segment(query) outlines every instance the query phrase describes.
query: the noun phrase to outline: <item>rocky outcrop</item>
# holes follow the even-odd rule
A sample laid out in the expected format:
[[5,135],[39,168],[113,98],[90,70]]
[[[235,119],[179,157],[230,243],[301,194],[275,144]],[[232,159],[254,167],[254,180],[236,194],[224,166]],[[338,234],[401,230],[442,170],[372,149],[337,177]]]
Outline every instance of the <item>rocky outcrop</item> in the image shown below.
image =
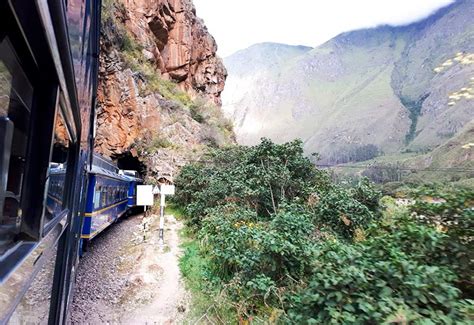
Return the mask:
[[123,17],[126,26],[133,37],[137,38],[143,47],[142,51],[143,55],[156,65],[162,73],[163,77],[177,82],[182,89],[194,95],[201,95],[210,99],[217,105],[221,105],[220,95],[223,90],[226,76],[226,71],[221,59],[216,56],[217,46],[215,40],[209,33],[203,21],[197,17],[195,9],[191,0],[125,0],[124,5],[126,12]]
[[[215,40],[209,33],[202,20],[198,18],[192,0],[115,0],[115,2],[104,0],[101,46],[98,98],[97,131],[95,145],[97,151],[109,157],[114,157],[130,150],[133,145],[147,136],[151,136],[171,127],[176,131],[175,138],[179,138],[179,130],[183,131],[183,138],[187,144],[199,144],[205,132],[201,124],[189,118],[189,110],[183,109],[183,105],[167,98],[160,91],[160,87],[146,84],[151,82],[144,74],[143,69],[149,75],[156,75],[155,83],[165,81],[167,86],[176,84],[176,88],[185,93],[191,98],[206,102],[221,107],[221,97],[227,73],[221,60],[216,54],[217,46]],[[145,69],[126,61],[129,55],[139,56],[139,62]],[[185,126],[175,120],[186,120]],[[192,128],[185,128],[190,124],[194,124]],[[130,42],[137,45],[131,47]]]

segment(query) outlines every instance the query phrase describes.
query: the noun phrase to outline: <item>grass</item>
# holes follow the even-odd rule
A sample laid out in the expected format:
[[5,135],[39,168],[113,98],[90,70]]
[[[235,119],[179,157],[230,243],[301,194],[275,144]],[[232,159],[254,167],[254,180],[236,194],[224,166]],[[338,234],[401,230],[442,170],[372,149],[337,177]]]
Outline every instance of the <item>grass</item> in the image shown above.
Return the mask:
[[184,217],[184,212],[182,208],[171,202],[172,203],[167,203],[165,210],[165,214],[173,215],[177,220],[182,221],[183,221]]
[[[209,277],[209,259],[201,255],[199,240],[186,228],[181,231],[180,235],[182,242],[181,247],[184,253],[180,259],[179,264],[180,270],[185,282],[186,288],[191,294],[191,308],[187,316],[188,323],[198,323],[201,321],[205,322],[210,320],[213,323],[235,323],[235,311],[233,307],[227,300],[222,292],[222,288],[217,281],[212,281]],[[182,209],[176,207],[172,207],[179,213]]]
[[[201,253],[200,241],[189,228],[185,227],[179,232],[183,254],[179,261],[179,267],[185,283],[186,288],[191,294],[190,310],[187,316],[187,323],[196,323],[210,321],[213,323],[236,323],[235,310],[232,305],[228,302],[218,279],[212,279],[210,273],[210,259]],[[183,208],[171,202],[166,208],[166,214],[172,214],[179,220],[184,222],[185,214]]]

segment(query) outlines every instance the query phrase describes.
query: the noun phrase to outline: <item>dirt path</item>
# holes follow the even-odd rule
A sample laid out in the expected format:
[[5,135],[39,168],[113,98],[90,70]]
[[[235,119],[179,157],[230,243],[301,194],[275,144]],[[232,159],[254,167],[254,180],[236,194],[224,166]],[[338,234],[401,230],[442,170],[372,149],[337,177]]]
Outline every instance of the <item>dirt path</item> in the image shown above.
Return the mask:
[[99,324],[103,323],[116,324],[178,324],[182,322],[188,309],[189,296],[185,289],[181,277],[178,263],[181,254],[179,234],[182,224],[172,216],[165,216],[165,245],[159,245],[158,231],[159,219],[156,215],[151,217],[136,216],[126,219],[110,228],[92,243],[90,250],[81,261],[76,282],[76,291],[72,308],[70,321],[75,324]]
[[182,254],[180,247],[179,232],[183,225],[173,217],[169,215],[165,217],[166,222],[165,231],[165,246],[159,244],[158,232],[157,229],[150,231],[151,238],[147,239],[149,243],[146,248],[140,265],[139,272],[135,275],[144,285],[137,295],[138,301],[142,297],[146,299],[148,296],[146,303],[137,305],[127,316],[122,318],[121,322],[125,324],[165,324],[180,323],[184,316],[185,312],[188,308],[187,304],[189,300],[181,276],[179,268],[179,258]]

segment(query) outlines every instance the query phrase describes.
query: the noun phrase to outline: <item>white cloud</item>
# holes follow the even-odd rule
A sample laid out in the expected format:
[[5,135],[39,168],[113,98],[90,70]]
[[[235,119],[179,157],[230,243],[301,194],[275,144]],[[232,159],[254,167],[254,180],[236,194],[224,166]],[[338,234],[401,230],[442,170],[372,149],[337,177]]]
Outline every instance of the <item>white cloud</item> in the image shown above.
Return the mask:
[[315,46],[324,42],[342,32],[367,27],[372,27],[383,24],[400,25],[407,24],[425,17],[440,8],[454,2],[454,0],[290,0],[194,0],[198,16],[204,19],[209,30],[216,39],[219,47],[219,54],[224,57],[258,42],[276,42],[297,45]]

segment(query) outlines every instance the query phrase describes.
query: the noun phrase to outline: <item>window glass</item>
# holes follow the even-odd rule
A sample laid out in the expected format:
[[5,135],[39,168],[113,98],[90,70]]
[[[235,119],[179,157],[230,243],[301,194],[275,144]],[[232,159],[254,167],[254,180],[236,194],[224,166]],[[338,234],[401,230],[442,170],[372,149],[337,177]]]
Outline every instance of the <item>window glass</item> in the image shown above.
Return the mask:
[[101,207],[105,207],[107,203],[107,187],[105,186],[102,187],[101,200]]
[[70,146],[70,136],[61,113],[59,111],[56,117],[54,129],[54,137],[52,147],[52,156],[49,169],[48,183],[49,181],[45,215],[45,224],[65,208],[65,184],[67,167],[67,163]]
[[15,235],[19,233],[22,213],[22,192],[24,185],[25,168],[27,161],[27,149],[29,137],[31,108],[33,95],[33,88],[22,68],[15,52],[7,36],[0,43],[0,155],[0,176],[0,254],[10,247]]
[[9,324],[48,324],[48,320],[51,303],[51,297],[50,293],[53,285],[56,257],[58,252],[57,243],[50,251],[46,252],[45,258],[45,262],[38,274],[30,285],[28,290],[19,303],[10,319]]
[[94,194],[93,203],[94,201],[94,210],[98,209],[100,207],[101,199],[101,187],[96,185],[95,191]]

